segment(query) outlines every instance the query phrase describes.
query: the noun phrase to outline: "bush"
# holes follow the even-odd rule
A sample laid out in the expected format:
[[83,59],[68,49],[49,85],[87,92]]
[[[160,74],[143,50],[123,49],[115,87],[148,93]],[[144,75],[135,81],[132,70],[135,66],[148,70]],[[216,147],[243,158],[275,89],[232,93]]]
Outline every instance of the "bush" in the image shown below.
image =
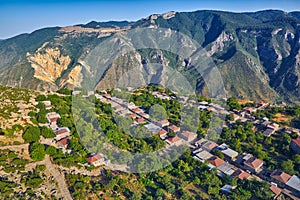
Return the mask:
[[30,126],[31,127],[27,128],[23,135],[23,140],[24,138],[25,142],[29,143],[32,142],[37,142],[40,138],[40,129],[38,127]]

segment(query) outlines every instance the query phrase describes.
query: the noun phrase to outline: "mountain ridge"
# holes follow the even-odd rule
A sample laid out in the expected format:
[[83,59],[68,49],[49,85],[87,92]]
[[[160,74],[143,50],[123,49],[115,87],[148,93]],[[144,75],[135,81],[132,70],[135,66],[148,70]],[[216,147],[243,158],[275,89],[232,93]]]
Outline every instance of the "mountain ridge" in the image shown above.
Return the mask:
[[[55,90],[64,87],[73,87],[77,78],[81,81],[84,68],[78,61],[99,44],[116,33],[140,27],[165,28],[181,32],[199,43],[210,55],[223,76],[226,90],[229,96],[235,96],[257,100],[269,100],[284,99],[295,103],[299,103],[300,61],[300,45],[299,40],[300,12],[296,11],[287,13],[279,10],[267,10],[255,12],[235,13],[225,11],[202,10],[191,12],[170,12],[162,14],[154,14],[134,22],[124,21],[119,21],[100,22],[92,21],[88,23],[65,27],[54,27],[41,29],[28,34],[24,34],[4,40],[0,40],[0,84],[37,89]],[[163,56],[165,62],[170,64],[186,76],[192,72],[183,68],[182,60],[175,60],[171,57]],[[205,94],[205,87],[199,75],[192,77],[195,81],[197,92]],[[107,71],[109,76],[117,77],[123,69],[113,64],[113,69]],[[103,77],[103,81],[99,80],[99,85],[112,86],[108,78]],[[54,69],[59,70],[59,74],[50,80],[45,80],[54,74]],[[131,65],[132,59],[128,59],[128,63],[121,63],[125,65]],[[141,59],[146,57],[151,60],[149,56],[143,55]],[[61,64],[62,60],[69,61]]]

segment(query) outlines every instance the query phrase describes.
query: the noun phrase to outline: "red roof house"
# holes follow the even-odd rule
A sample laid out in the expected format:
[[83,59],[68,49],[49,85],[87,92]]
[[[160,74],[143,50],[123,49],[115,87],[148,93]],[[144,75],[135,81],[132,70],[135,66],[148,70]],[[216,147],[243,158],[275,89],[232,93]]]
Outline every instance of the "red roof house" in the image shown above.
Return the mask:
[[282,171],[278,170],[274,170],[271,174],[270,177],[280,182],[285,184],[285,183],[289,182],[288,181],[291,177],[292,176]]
[[225,161],[220,158],[216,156],[211,157],[209,160],[208,158],[208,162],[216,167],[218,167],[225,163]]

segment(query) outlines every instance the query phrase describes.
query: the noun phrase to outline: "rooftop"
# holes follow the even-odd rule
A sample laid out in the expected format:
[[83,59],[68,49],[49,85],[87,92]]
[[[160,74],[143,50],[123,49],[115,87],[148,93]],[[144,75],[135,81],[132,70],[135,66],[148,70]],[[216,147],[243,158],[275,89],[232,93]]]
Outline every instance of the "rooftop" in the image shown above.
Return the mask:
[[300,149],[300,136],[296,139],[291,140],[294,142],[292,143],[295,143]]
[[288,181],[291,177],[292,176],[288,174],[279,170],[274,170],[271,174],[270,176],[275,179],[283,183],[289,182]]
[[255,169],[259,168],[263,163],[263,161],[254,157],[251,157],[251,158],[244,162],[244,164],[246,164],[251,167]]
[[299,177],[298,177],[295,175],[293,175],[286,184],[291,187],[300,192],[300,181]]
[[211,157],[209,160],[208,158],[208,162],[215,166],[216,167],[218,167],[225,163],[225,161],[220,158],[216,156]]

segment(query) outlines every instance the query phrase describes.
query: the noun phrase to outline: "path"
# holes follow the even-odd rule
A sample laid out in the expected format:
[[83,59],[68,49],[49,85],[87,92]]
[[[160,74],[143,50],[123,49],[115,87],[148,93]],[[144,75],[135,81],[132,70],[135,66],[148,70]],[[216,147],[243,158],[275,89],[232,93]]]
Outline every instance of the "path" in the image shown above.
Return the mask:
[[70,193],[68,189],[68,187],[66,183],[64,174],[60,173],[56,167],[51,161],[50,157],[47,154],[45,157],[45,164],[48,170],[56,180],[58,185],[58,192],[59,190],[58,196],[59,196],[64,199],[68,200],[72,200],[71,194]]

